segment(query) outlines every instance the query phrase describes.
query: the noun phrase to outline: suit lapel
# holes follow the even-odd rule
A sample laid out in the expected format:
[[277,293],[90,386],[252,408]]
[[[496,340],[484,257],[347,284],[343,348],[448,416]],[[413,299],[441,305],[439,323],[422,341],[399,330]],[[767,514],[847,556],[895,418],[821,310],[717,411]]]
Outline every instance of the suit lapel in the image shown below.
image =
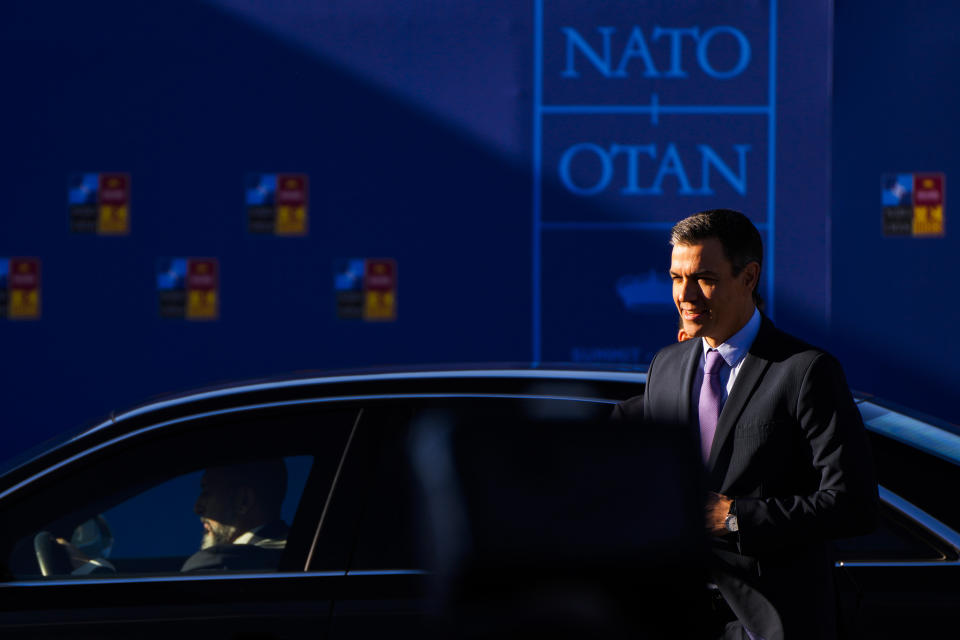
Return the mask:
[[707,469],[712,473],[726,441],[732,436],[737,422],[747,403],[754,393],[769,365],[769,360],[760,354],[764,353],[763,345],[772,326],[768,325],[769,321],[764,318],[757,336],[745,357],[731,391],[720,413],[709,458],[707,462]]
[[682,361],[680,373],[680,392],[677,396],[679,404],[677,408],[677,415],[679,419],[679,424],[695,424],[699,417],[691,415],[692,388],[703,350],[701,339],[697,338],[689,340],[690,348]]

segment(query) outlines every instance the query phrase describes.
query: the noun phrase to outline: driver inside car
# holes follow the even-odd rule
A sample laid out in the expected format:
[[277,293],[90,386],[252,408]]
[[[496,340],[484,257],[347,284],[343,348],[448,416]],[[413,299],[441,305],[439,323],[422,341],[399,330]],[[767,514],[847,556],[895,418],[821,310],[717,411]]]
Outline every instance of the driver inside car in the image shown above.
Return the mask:
[[180,571],[277,569],[284,549],[289,528],[281,516],[281,508],[286,493],[287,471],[283,459],[273,459],[207,469],[202,477],[200,494],[193,508],[204,526],[200,549],[186,560]]

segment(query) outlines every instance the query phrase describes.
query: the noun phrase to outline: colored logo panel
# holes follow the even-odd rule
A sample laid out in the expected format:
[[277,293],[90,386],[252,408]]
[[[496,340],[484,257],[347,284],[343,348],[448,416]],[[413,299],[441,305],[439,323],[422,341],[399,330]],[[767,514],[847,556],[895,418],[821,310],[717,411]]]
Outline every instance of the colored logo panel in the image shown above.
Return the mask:
[[8,315],[8,284],[9,266],[10,262],[9,258],[0,258],[0,318],[6,318]]
[[250,174],[247,179],[246,196],[246,203],[249,233],[270,234],[285,236],[305,236],[308,229],[308,177],[303,174]]
[[215,320],[219,314],[219,284],[218,263],[216,259],[208,258],[167,258],[159,261],[157,271],[157,286],[160,316],[166,318],[176,318],[192,320]]
[[217,261],[213,259],[190,259],[187,265],[187,301],[186,318],[194,320],[205,320],[216,319],[218,315],[218,276]]
[[882,178],[882,194],[881,199],[883,219],[883,232],[885,236],[938,237],[945,235],[945,176],[941,173],[885,174]]
[[3,260],[0,269],[0,281],[3,285],[4,295],[0,305],[3,309],[5,316],[11,319],[39,319],[41,312],[41,261],[36,258],[12,258]]
[[282,174],[277,176],[277,210],[275,231],[276,235],[305,235],[307,231],[307,205],[308,201],[307,186],[307,177],[303,175],[290,175]]
[[0,258],[0,318],[7,318],[7,302],[8,298],[7,291],[7,286],[8,276],[10,273],[10,258]]
[[68,201],[71,223],[71,230],[76,233],[95,233],[101,235],[124,235],[130,232],[130,204],[131,182],[129,174],[121,173],[77,173],[70,176],[68,188]]
[[944,225],[945,179],[944,174],[916,174],[914,188],[914,207],[913,236],[932,236],[937,237],[945,235]]
[[98,225],[97,232],[102,235],[120,235],[129,233],[129,216],[130,182],[129,176],[125,174],[101,174],[99,184]]
[[395,259],[339,259],[335,265],[334,286],[337,298],[337,316],[342,319],[362,319],[366,321],[392,321],[396,319],[397,292],[397,267]]
[[370,321],[392,321],[396,319],[396,291],[397,287],[396,268],[396,262],[391,259],[368,259],[366,263],[365,282],[365,293],[364,318]]

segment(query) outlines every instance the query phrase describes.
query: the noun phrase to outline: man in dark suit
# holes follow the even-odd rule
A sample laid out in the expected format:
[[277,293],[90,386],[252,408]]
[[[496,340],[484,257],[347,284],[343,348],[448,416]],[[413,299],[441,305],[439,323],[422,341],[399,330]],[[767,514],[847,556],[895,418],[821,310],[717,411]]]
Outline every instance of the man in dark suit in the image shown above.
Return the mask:
[[621,419],[643,419],[698,427],[710,491],[705,508],[706,526],[713,538],[711,581],[730,610],[730,620],[718,623],[717,637],[809,640],[836,637],[836,610],[829,539],[866,533],[876,525],[877,489],[866,432],[839,364],[832,356],[776,329],[757,309],[757,287],[763,262],[760,233],[742,213],[711,209],[680,221],[671,231],[673,297],[687,335],[692,339],[663,348],[652,360],[643,397],[622,402],[613,413]]
[[193,509],[200,517],[204,530],[201,549],[187,559],[180,571],[217,570],[252,570],[277,569],[286,543],[288,527],[281,517],[281,508],[286,491],[287,475],[285,464],[282,458],[208,469],[201,480],[201,492]]

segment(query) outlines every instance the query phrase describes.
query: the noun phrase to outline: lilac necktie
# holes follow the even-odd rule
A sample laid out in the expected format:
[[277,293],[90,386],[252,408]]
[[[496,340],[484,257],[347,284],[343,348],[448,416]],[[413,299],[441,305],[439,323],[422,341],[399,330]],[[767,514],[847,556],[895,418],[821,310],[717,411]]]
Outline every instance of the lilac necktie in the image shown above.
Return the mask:
[[703,379],[699,397],[698,406],[700,433],[703,458],[705,462],[709,457],[722,405],[722,386],[719,374],[724,361],[720,353],[714,349],[709,349],[706,354]]

